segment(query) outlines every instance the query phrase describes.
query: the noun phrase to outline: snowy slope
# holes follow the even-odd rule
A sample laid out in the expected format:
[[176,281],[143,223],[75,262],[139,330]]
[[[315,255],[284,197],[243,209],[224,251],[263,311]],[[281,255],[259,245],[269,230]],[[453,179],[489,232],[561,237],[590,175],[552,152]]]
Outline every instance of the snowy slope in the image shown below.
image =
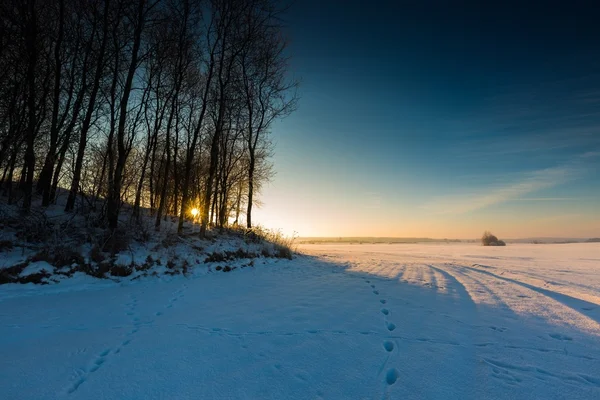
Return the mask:
[[452,399],[600,399],[600,244],[546,245],[516,245],[500,248],[461,245],[305,245],[303,251],[309,254],[291,260],[257,260],[257,266],[227,273],[166,276],[119,283],[85,277],[50,286],[0,285],[0,383],[3,398],[12,399]]

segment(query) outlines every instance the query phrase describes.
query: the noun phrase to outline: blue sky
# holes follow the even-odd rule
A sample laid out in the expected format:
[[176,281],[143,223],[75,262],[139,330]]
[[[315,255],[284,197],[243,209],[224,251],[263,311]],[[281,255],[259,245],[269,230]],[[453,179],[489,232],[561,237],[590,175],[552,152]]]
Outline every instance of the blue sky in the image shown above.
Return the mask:
[[260,197],[264,205],[255,215],[264,225],[305,236],[386,236],[477,237],[485,228],[505,237],[543,236],[584,237],[600,235],[600,52],[598,48],[600,9],[591,2],[545,2],[543,6],[506,1],[493,5],[483,2],[417,1],[323,2],[308,0],[295,2],[287,14],[292,70],[301,80],[299,111],[274,126],[276,176]]

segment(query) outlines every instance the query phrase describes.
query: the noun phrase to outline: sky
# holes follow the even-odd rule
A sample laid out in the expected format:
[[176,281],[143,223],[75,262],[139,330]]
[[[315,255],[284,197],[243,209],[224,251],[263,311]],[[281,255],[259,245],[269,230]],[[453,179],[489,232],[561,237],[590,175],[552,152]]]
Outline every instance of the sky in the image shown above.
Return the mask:
[[298,111],[273,126],[275,178],[261,192],[262,206],[253,213],[256,221],[267,227],[302,236],[346,236],[476,238],[486,229],[503,238],[546,237],[600,237],[600,39],[600,6],[591,1],[532,2],[522,1],[371,1],[297,0],[286,13],[291,75],[301,80]]

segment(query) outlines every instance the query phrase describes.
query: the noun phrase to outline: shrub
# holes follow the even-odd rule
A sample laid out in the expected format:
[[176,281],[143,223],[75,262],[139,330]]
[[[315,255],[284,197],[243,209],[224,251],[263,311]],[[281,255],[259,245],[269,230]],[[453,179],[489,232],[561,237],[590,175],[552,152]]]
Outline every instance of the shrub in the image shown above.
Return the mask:
[[13,249],[13,243],[9,240],[0,240],[0,252],[5,251],[9,251]]
[[[295,242],[297,238],[295,234],[290,237],[285,236],[281,231],[275,230],[269,230],[259,226],[246,232],[246,242],[267,242],[262,246],[261,254],[265,257],[291,258],[296,249]],[[272,246],[267,247],[268,243]]]
[[216,252],[216,251],[208,255],[204,262],[206,263],[215,262],[223,262],[227,260],[227,257],[222,253]]
[[240,247],[237,251],[233,252],[227,252],[231,259],[256,258],[256,254],[255,254],[244,249]]
[[106,258],[101,249],[99,245],[95,244],[90,251],[90,258],[93,262],[98,263],[99,263],[103,262]]
[[485,231],[481,239],[483,247],[484,246],[506,246],[506,244],[504,241],[500,240],[494,235],[490,232],[489,231]]
[[25,216],[21,216],[13,222],[17,228],[16,237],[31,243],[41,243],[46,241],[51,237],[53,232],[52,225],[48,220],[44,212],[37,210],[31,210],[29,214]]
[[165,248],[169,248],[178,244],[179,240],[179,238],[175,235],[167,235],[161,242],[162,246]]
[[188,273],[190,268],[189,262],[186,260],[184,260],[181,265],[181,269],[183,274],[187,276]]
[[113,232],[107,231],[105,233],[105,237],[102,248],[102,252],[107,252],[114,256],[115,255],[121,252],[129,249],[129,246],[131,237],[126,231],[122,230],[117,230]]
[[275,252],[274,256],[278,258],[281,258],[292,259],[292,252],[291,248],[281,245],[276,245],[275,248]]
[[23,262],[6,268],[0,269],[0,284],[14,283],[19,281],[19,275],[29,264],[29,262]]
[[133,272],[133,268],[130,266],[113,265],[110,270],[110,274],[113,276],[124,277],[129,276]]
[[271,253],[268,247],[266,245],[262,247],[261,251],[261,255],[266,258],[270,257],[271,255]]
[[54,247],[46,247],[31,257],[30,261],[34,262],[39,261],[45,261],[57,268],[60,268],[66,266],[71,266],[72,264],[81,265],[85,264],[85,261],[83,257],[79,252],[65,246],[58,246]]
[[28,275],[24,277],[20,277],[17,282],[24,284],[28,283],[41,284],[47,284],[49,283],[45,280],[51,276],[51,274],[45,271],[40,272]]

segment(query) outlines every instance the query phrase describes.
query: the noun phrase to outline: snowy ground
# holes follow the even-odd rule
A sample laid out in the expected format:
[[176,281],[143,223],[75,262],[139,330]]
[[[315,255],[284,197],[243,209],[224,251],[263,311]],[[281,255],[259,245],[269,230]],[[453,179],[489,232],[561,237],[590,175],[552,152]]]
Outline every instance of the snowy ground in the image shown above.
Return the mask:
[[222,273],[152,278],[119,283],[83,277],[48,286],[0,285],[0,397],[8,399],[510,399],[599,399],[600,395],[600,244],[544,245],[513,245],[488,249],[474,245],[304,245],[301,250],[309,255],[290,260],[259,262],[256,267]]

